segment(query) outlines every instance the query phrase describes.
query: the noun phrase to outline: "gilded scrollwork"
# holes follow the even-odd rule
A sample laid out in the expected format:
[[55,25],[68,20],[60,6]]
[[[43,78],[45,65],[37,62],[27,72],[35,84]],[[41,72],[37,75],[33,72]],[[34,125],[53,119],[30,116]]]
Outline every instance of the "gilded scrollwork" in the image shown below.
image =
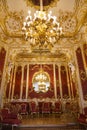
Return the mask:
[[84,98],[87,102],[87,95],[85,95]]
[[64,34],[68,32],[69,32],[73,33],[75,29],[77,24],[76,17],[73,17],[73,12],[69,12],[65,11],[67,12],[64,11],[64,12],[60,10],[59,15],[60,13],[59,17],[59,21],[62,25],[63,31]]
[[[70,22],[70,26],[71,24],[72,23],[73,26],[75,26],[75,19],[76,21],[76,26],[73,31],[72,33],[71,29],[69,32],[64,33],[64,37],[72,37],[76,35],[78,33],[85,22],[87,18],[87,0],[85,0],[81,6],[79,7],[81,8],[78,8],[74,11],[76,12],[73,12],[71,19],[73,20],[69,20],[73,22],[71,22]],[[69,19],[67,17],[69,17],[67,16],[66,19]],[[69,16],[70,17],[70,14]]]
[[19,16],[17,12],[13,12],[15,13],[11,13],[10,16],[7,17],[5,21],[7,30],[12,33],[14,31],[16,33],[21,31],[22,25],[22,20],[23,20],[21,16],[20,18],[20,14]]
[[7,4],[6,0],[4,3],[4,0],[0,0],[0,23],[2,19],[8,14],[7,8],[6,4],[7,6]]

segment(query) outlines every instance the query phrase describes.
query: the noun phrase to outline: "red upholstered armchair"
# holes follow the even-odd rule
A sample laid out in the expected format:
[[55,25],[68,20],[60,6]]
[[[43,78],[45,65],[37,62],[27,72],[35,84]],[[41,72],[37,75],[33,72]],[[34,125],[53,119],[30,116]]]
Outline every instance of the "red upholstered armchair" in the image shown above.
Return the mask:
[[87,126],[87,107],[85,107],[84,110],[84,114],[82,113],[81,112],[78,116],[78,122],[82,124],[86,124]]
[[43,102],[42,111],[42,115],[43,113],[47,113],[50,114],[51,112],[51,107],[50,102]]
[[20,114],[27,115],[28,115],[28,111],[27,108],[28,107],[27,103],[22,103],[21,105],[21,109]]
[[56,113],[61,113],[62,111],[61,102],[58,102],[58,101],[54,103],[54,105],[53,112]]
[[39,114],[39,109],[37,104],[35,103],[37,102],[32,101],[30,103],[29,101],[29,106],[31,115],[36,114],[40,115]]
[[19,125],[21,123],[21,119],[18,118],[20,117],[16,114],[10,112],[8,108],[2,108],[0,111],[0,123],[4,125],[13,125],[11,126],[15,125]]

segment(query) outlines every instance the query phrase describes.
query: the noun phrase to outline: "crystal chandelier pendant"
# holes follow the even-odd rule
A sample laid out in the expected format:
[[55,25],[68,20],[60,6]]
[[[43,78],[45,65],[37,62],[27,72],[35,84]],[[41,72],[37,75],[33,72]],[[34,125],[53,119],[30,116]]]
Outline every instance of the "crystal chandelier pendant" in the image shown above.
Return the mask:
[[28,11],[28,17],[27,15],[26,20],[23,24],[23,28],[22,29],[24,36],[24,37],[26,41],[29,40],[29,43],[33,46],[31,47],[39,45],[39,47],[42,46],[43,48],[43,45],[46,49],[47,46],[51,46],[51,47],[57,42],[59,38],[62,33],[62,28],[60,26],[59,22],[57,22],[57,20],[56,16],[52,16],[52,12],[50,11],[47,15],[45,11],[43,11],[43,2],[44,1],[40,0],[40,11],[36,11],[34,14],[34,18],[32,18],[31,13],[32,12]]

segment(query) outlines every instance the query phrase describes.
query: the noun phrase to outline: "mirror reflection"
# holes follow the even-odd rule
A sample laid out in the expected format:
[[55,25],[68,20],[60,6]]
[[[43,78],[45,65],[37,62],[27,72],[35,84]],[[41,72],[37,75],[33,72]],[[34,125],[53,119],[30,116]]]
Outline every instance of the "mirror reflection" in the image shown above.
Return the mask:
[[37,92],[47,92],[50,86],[50,78],[48,73],[43,71],[44,70],[40,70],[40,71],[35,73],[33,77],[33,82],[32,80],[34,90]]

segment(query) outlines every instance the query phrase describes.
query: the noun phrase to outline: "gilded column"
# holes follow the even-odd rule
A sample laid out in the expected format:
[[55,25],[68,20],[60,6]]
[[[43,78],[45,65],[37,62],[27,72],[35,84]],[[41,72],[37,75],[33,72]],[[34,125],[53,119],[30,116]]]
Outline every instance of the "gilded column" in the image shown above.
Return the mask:
[[73,89],[72,84],[73,86],[72,81],[72,75],[70,69],[69,67],[69,69],[70,80],[71,90],[71,97],[74,98]]
[[76,52],[75,54],[77,47],[75,50],[74,48],[74,53],[76,66],[76,71],[77,81],[78,87],[79,99],[80,112],[84,111],[83,110],[84,103],[83,100],[83,96],[81,82],[79,73],[78,62],[77,64]]
[[60,65],[58,65],[59,69],[59,82],[60,90],[61,100],[63,100],[62,87],[61,78],[61,74]]
[[71,99],[70,87],[69,78],[67,66],[66,65],[66,70],[67,80],[68,90],[69,96]]
[[83,46],[80,46],[82,54],[82,59],[83,59],[85,72],[86,72],[86,64],[84,54],[83,50]]
[[13,78],[14,66],[12,69],[12,72],[10,76],[10,82],[9,95],[9,100],[11,98],[11,94],[12,84],[12,76]]

